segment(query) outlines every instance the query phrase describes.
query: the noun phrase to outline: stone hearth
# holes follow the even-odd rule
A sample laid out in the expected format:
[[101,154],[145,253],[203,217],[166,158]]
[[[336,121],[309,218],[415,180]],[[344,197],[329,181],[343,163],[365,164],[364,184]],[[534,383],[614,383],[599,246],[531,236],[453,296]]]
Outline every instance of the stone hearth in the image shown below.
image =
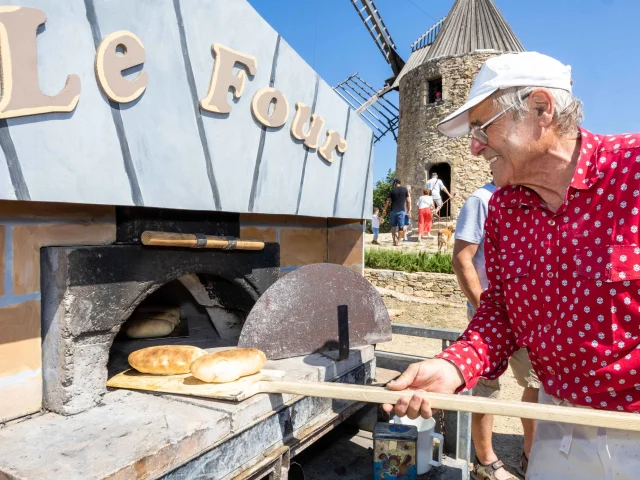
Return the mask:
[[[118,331],[134,310],[146,297],[167,283],[188,275],[198,274],[213,301],[247,312],[259,296],[279,277],[279,245],[268,243],[263,251],[223,251],[215,250],[150,248],[139,245],[119,245],[88,247],[50,247],[42,249],[41,257],[44,405],[47,410],[63,414],[76,414],[99,404],[106,392],[107,366],[111,346]],[[193,338],[161,339],[163,344],[186,343],[204,348],[216,347],[225,344],[213,341],[211,336],[194,334]],[[137,349],[153,344],[141,342]]]

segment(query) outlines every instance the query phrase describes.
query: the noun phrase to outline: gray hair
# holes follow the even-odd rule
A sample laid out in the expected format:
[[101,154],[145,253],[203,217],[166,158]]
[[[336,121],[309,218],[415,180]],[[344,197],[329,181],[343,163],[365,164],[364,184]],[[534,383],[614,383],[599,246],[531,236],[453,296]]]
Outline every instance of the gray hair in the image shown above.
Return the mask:
[[[545,87],[552,95],[555,107],[553,121],[555,122],[559,134],[564,136],[574,134],[583,120],[584,116],[583,106],[582,102],[567,91],[562,89]],[[501,110],[515,104],[511,111],[516,120],[521,120],[526,112],[530,112],[529,103],[521,98],[535,90],[539,87],[514,87],[502,90],[493,99],[494,105]]]

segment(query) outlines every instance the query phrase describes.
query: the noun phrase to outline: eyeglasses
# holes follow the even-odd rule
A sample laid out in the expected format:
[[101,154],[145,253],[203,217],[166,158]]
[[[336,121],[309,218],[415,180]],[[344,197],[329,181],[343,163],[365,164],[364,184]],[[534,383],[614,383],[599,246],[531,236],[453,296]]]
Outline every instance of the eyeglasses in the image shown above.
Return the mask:
[[[485,130],[494,122],[503,115],[517,105],[517,102],[512,104],[494,116],[481,126],[475,126],[471,128],[470,133],[470,141],[475,140],[485,147],[488,143],[488,137]],[[521,97],[521,101],[529,97],[531,93],[528,93]]]

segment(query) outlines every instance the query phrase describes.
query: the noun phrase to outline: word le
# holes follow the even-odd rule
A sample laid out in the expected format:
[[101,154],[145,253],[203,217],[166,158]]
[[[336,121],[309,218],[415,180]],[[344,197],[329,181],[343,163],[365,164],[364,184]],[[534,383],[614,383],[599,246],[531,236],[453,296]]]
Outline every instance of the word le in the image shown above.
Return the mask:
[[[77,105],[80,95],[80,78],[75,74],[68,75],[64,87],[61,92],[53,96],[44,95],[40,89],[38,77],[36,39],[37,28],[46,22],[45,12],[34,8],[0,6],[0,50],[2,54],[0,70],[2,89],[0,100],[0,115],[2,119],[56,112],[72,112]],[[148,74],[142,70],[134,80],[124,79],[122,72],[143,64],[146,58],[144,46],[136,35],[127,31],[117,31],[104,38],[97,50],[95,58],[95,69],[97,81],[104,94],[111,100],[118,103],[129,103],[140,97],[148,86]],[[231,112],[228,96],[230,88],[235,99],[241,98],[247,79],[247,72],[253,77],[257,72],[257,58],[218,44],[213,44],[212,49],[215,60],[207,95],[200,102],[200,109],[214,113],[227,114]],[[296,102],[296,110],[290,131],[291,135],[310,149],[318,149],[318,153],[328,162],[334,161],[333,152],[345,153],[348,143],[335,130],[327,129],[325,142],[318,148],[320,134],[325,122],[323,118],[311,113],[311,108],[301,102]],[[265,87],[256,92],[251,102],[251,110],[255,119],[266,127],[279,128],[285,124],[289,114],[289,104],[284,94],[275,88]],[[235,65],[242,67],[234,73]]]

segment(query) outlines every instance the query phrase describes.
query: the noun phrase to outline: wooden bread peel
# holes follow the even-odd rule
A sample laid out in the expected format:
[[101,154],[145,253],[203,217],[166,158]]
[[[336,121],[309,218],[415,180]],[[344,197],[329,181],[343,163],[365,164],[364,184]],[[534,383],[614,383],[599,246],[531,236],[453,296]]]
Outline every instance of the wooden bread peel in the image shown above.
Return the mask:
[[393,391],[378,387],[326,382],[301,381],[286,381],[280,380],[286,372],[274,370],[263,370],[257,374],[241,378],[236,381],[224,384],[203,383],[190,374],[165,376],[143,374],[131,369],[112,377],[107,383],[109,387],[151,391],[231,401],[241,401],[261,393],[272,393],[301,395],[362,402],[395,404],[401,397],[409,397],[416,393],[428,399],[432,408],[448,410],[498,415],[633,431],[640,431],[640,415],[583,408],[576,408],[483,398],[464,395],[446,394],[410,390]]

